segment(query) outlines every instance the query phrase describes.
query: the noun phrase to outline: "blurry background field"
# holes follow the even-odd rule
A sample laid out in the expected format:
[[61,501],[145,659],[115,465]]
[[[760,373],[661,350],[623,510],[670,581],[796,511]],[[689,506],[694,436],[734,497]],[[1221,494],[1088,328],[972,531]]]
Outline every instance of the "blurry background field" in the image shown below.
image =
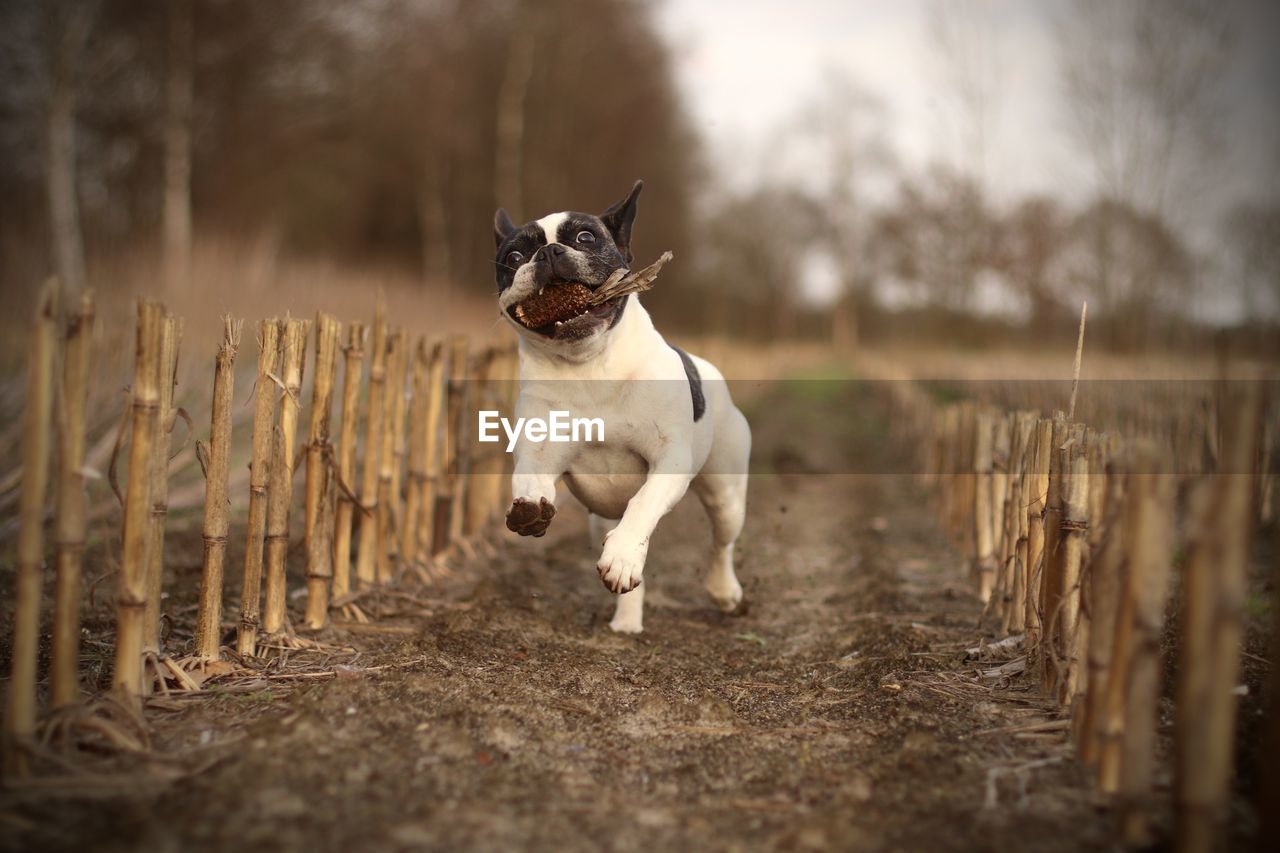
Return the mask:
[[491,215],[502,204],[520,221],[566,207],[598,211],[644,177],[636,250],[641,261],[671,248],[678,259],[646,302],[670,333],[903,351],[1008,351],[995,369],[1025,371],[1018,353],[1071,339],[1080,300],[1091,301],[1091,352],[1210,354],[1216,337],[1256,357],[1275,355],[1280,304],[1280,61],[1274,39],[1280,15],[1268,2],[1062,0],[861,4],[642,0],[358,0],[340,3],[228,0],[7,0],[0,8],[0,304],[5,372],[11,375],[37,285],[47,273],[96,290],[110,330],[138,292],[163,296],[186,319],[189,352],[211,352],[220,312],[354,315],[381,288],[398,320],[414,330],[490,327]]

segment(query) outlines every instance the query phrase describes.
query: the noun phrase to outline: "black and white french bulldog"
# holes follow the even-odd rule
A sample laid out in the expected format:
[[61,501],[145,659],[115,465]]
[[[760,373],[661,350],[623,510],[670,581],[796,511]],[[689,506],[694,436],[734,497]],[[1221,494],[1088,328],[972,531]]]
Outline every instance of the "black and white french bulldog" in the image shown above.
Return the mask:
[[615,271],[632,265],[631,239],[642,182],[637,182],[627,196],[599,215],[560,211],[517,228],[502,208],[495,215],[497,279],[500,313],[519,333],[520,391],[515,416],[545,418],[551,410],[567,411],[570,417],[602,418],[605,428],[602,442],[534,442],[521,435],[514,448],[513,502],[505,520],[509,529],[522,535],[542,536],[554,516],[558,479],[589,511],[592,542],[603,547],[596,567],[604,585],[619,596],[610,627],[616,632],[641,633],[644,588],[641,581],[651,535],[660,519],[692,488],[710,517],[713,539],[704,585],[720,608],[731,613],[743,600],[733,563],[734,544],[744,524],[751,434],[747,421],[733,403],[722,374],[709,363],[667,344],[634,293],[618,297],[563,321],[532,329],[518,321],[515,306],[541,289],[575,281],[595,290]]

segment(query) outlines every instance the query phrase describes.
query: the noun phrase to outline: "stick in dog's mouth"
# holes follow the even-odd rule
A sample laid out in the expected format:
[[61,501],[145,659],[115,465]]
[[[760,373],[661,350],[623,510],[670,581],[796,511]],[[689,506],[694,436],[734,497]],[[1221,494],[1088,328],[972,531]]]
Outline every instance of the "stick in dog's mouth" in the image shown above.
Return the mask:
[[617,270],[602,284],[594,290],[579,282],[569,282],[553,285],[508,308],[509,315],[526,327],[541,334],[553,336],[581,318],[600,320],[610,318],[625,295],[651,289],[661,269],[674,256],[668,250],[654,263],[636,272],[624,268]]

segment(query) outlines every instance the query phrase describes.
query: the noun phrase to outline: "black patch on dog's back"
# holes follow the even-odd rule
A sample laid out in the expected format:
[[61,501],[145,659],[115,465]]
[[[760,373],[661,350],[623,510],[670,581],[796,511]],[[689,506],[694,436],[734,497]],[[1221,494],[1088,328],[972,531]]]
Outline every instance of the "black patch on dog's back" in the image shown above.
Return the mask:
[[696,423],[704,415],[706,408],[706,402],[702,387],[702,380],[695,364],[689,355],[678,347],[672,346],[673,350],[678,354],[682,361],[689,385],[693,409],[693,418]]

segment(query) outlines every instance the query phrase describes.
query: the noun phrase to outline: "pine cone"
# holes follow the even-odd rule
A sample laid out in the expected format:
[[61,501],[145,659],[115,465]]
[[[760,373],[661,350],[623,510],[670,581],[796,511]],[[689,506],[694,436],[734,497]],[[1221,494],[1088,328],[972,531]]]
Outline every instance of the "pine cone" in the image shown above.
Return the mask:
[[515,309],[516,316],[527,328],[538,328],[557,321],[566,320],[578,315],[591,305],[592,291],[581,283],[571,282],[546,287],[541,294],[535,294],[522,301]]

